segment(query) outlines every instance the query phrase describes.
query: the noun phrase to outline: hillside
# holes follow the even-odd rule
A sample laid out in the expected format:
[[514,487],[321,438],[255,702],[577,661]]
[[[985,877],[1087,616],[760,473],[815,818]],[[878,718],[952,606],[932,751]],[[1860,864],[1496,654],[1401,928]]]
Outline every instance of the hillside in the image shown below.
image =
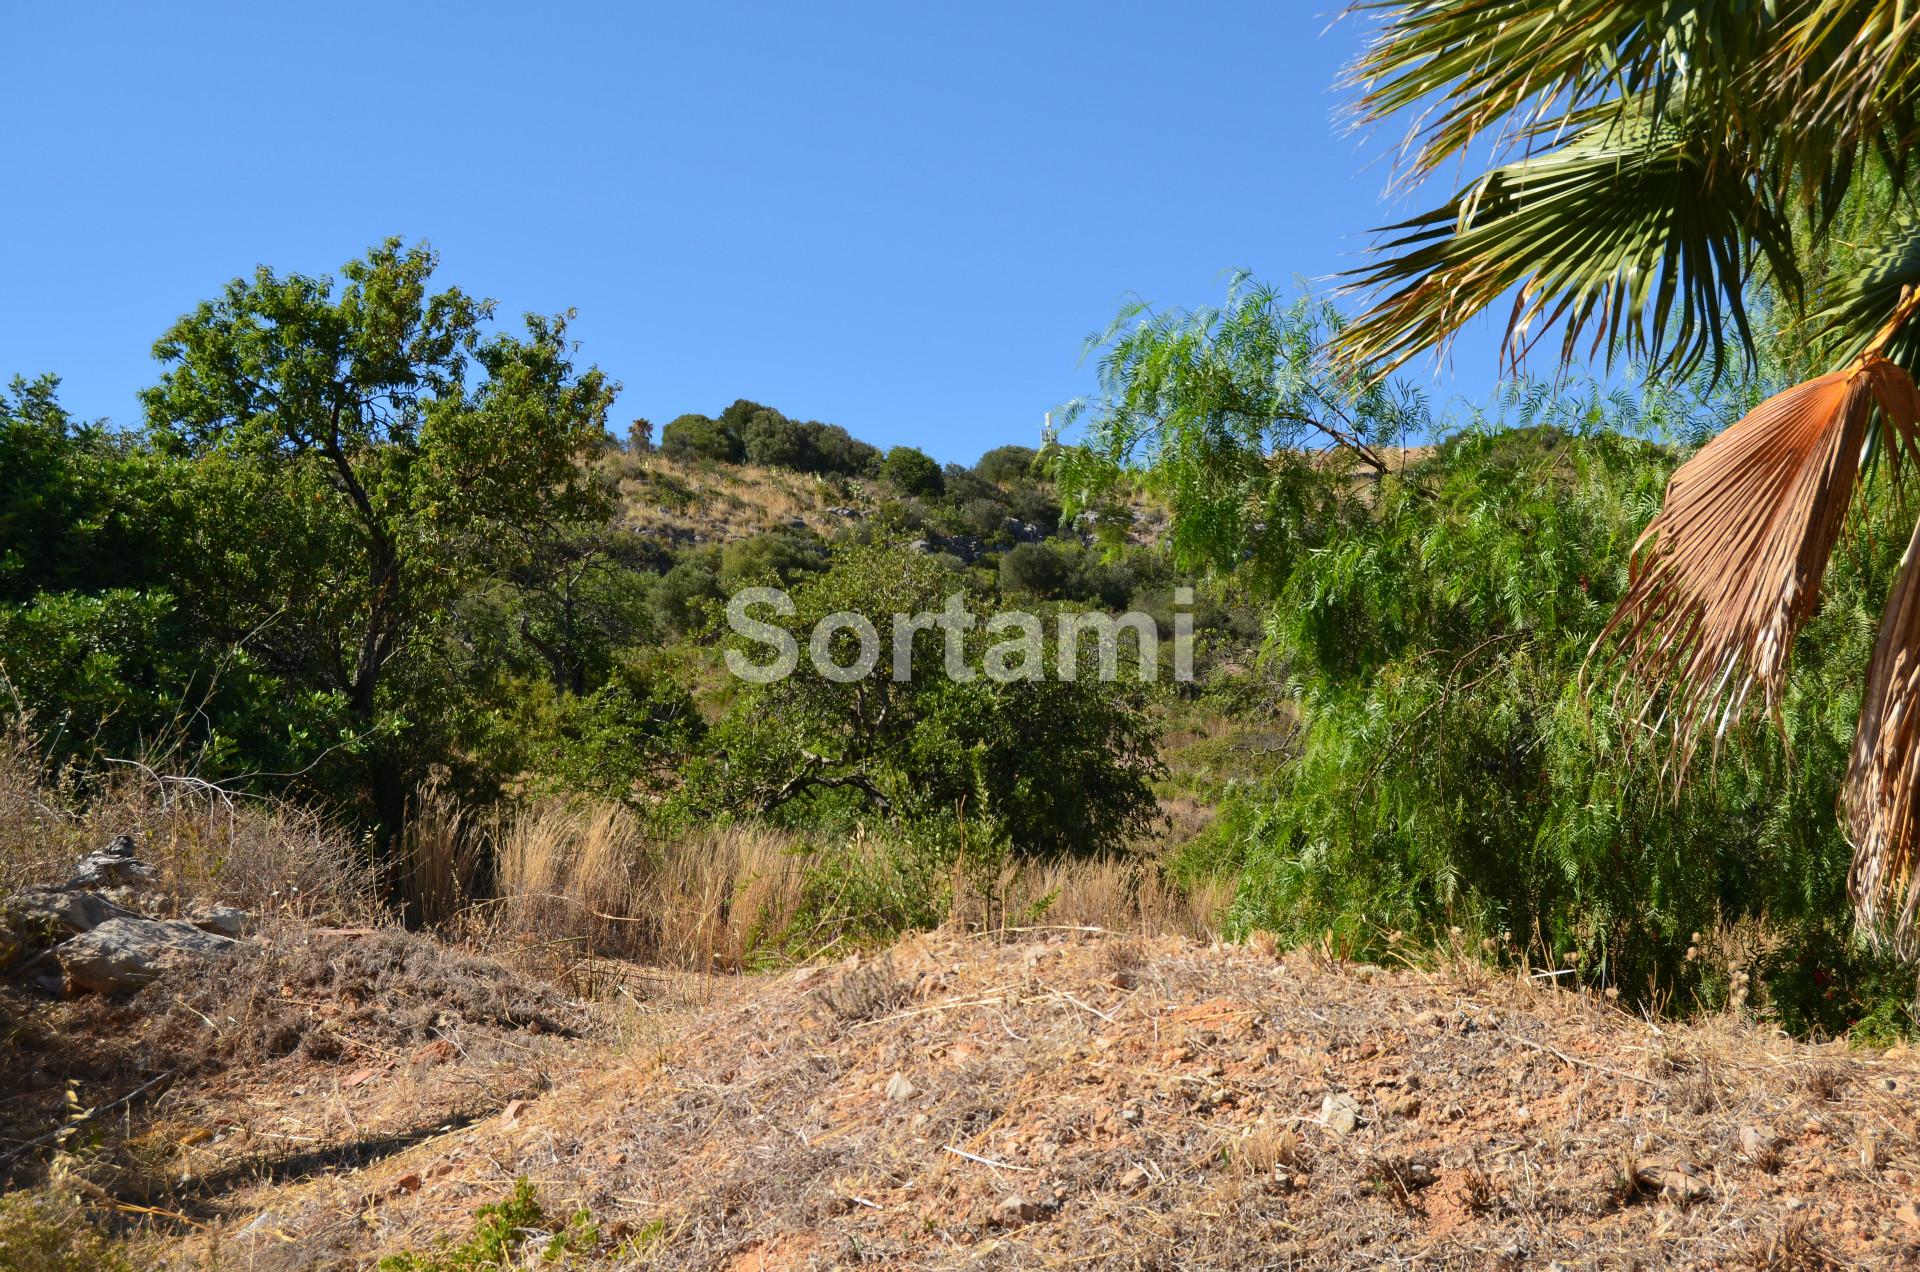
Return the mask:
[[[610,464],[620,496],[619,527],[672,549],[732,543],[761,534],[789,532],[813,533],[828,539],[872,516],[893,494],[874,479],[808,473],[775,466],[676,458],[658,452],[618,457]],[[1126,540],[1139,546],[1157,543],[1167,528],[1166,507],[1139,493],[1129,492],[1124,504],[1129,521]]]
[[[1000,941],[933,934],[874,959],[742,979],[632,975],[602,1002],[600,1034],[556,1053],[547,1042],[514,1079],[480,1057],[446,1056],[440,1086],[465,1087],[490,1113],[385,1142],[360,1126],[354,1108],[428,1097],[419,1055],[263,1069],[248,1096],[262,1127],[299,1125],[308,1167],[252,1186],[238,1178],[194,1227],[160,1220],[142,1255],[180,1267],[344,1268],[469,1232],[476,1207],[503,1199],[523,1175],[553,1215],[584,1207],[596,1227],[573,1266],[762,1269],[833,1267],[1372,1267],[1404,1260],[1427,1266],[1825,1267],[1906,1264],[1920,1257],[1920,1217],[1913,1208],[1920,1061],[1903,1050],[1878,1055],[1798,1044],[1731,1019],[1655,1027],[1600,1000],[1459,965],[1445,973],[1334,964],[1314,955],[1083,931],[1034,931]],[[412,1123],[432,1129],[448,1110],[418,1107]]]

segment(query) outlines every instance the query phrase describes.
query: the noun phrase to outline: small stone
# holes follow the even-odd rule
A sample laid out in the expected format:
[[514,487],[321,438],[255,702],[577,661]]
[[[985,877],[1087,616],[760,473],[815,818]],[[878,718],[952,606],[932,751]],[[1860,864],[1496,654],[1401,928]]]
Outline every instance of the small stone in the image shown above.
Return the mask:
[[249,934],[253,926],[252,916],[237,907],[222,905],[210,905],[195,909],[187,917],[187,921],[199,929],[237,940]]
[[1642,1168],[1641,1177],[1643,1185],[1650,1184],[1656,1186],[1660,1197],[1681,1206],[1688,1206],[1706,1197],[1709,1189],[1697,1168],[1686,1165],[1664,1168]]
[[992,1220],[997,1226],[1011,1227],[1026,1223],[1038,1218],[1044,1213],[1044,1207],[1038,1202],[1016,1194],[1005,1199],[992,1210]]
[[886,1098],[893,1102],[906,1102],[916,1094],[916,1087],[901,1073],[897,1071],[892,1074],[885,1087]]
[[414,1064],[436,1064],[448,1062],[456,1056],[457,1050],[453,1043],[446,1039],[438,1039],[422,1045],[412,1053],[411,1059]]
[[1323,1099],[1318,1119],[1336,1134],[1344,1136],[1353,1132],[1360,1124],[1360,1107],[1353,1097],[1345,1093],[1329,1093]]
[[71,889],[92,889],[147,886],[157,882],[159,877],[156,868],[133,857],[133,845],[130,837],[120,836],[99,851],[82,858],[75,868],[75,872],[65,886]]

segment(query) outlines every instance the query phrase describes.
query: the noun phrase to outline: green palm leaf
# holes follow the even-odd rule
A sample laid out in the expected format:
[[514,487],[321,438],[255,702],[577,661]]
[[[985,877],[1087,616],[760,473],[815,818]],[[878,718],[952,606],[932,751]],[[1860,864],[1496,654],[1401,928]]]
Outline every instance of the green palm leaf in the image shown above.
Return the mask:
[[1681,371],[1725,355],[1729,321],[1743,346],[1750,341],[1743,294],[1756,244],[1778,277],[1798,281],[1788,224],[1735,154],[1722,149],[1714,130],[1602,116],[1560,149],[1497,168],[1447,204],[1386,231],[1399,234],[1380,249],[1384,259],[1356,273],[1354,286],[1376,292],[1375,305],[1341,339],[1345,351],[1390,370],[1426,348],[1442,345],[1467,320],[1518,288],[1508,330],[1510,352],[1516,357],[1556,326],[1563,328],[1562,358],[1572,358],[1580,334],[1591,329],[1596,344]]

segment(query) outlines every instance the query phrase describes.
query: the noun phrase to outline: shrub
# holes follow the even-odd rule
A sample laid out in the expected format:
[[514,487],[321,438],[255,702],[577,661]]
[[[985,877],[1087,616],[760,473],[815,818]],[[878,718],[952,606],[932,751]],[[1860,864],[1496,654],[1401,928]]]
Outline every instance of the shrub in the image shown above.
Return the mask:
[[719,422],[700,414],[684,414],[669,422],[661,432],[661,449],[667,456],[678,459],[704,459],[727,463],[740,463],[745,457],[745,447],[740,435]]
[[51,1186],[40,1190],[15,1192],[0,1197],[0,1272],[130,1272],[133,1266],[117,1245],[99,1231],[81,1208],[72,1201],[57,1194]]
[[683,757],[696,746],[705,729],[689,693],[660,661],[630,656],[617,665],[604,683],[589,695],[564,697],[553,712],[547,734],[532,748],[536,789],[587,795],[623,802],[643,801],[666,785]]
[[897,446],[887,452],[879,466],[878,475],[906,496],[938,497],[944,493],[945,483],[940,465],[915,447]]
[[[955,815],[995,818],[1015,851],[1031,855],[1083,854],[1114,850],[1153,816],[1154,733],[1140,688],[1086,676],[1068,682],[1053,677],[1055,647],[1047,642],[1042,677],[1000,683],[980,674],[957,680],[943,674],[943,633],[928,629],[913,636],[911,678],[893,680],[891,650],[883,641],[880,664],[865,679],[843,684],[822,676],[805,655],[785,679],[746,688],[710,734],[707,752],[689,778],[686,798],[705,813],[748,810],[796,825],[844,827],[877,814],[897,825]],[[793,635],[803,652],[816,623],[829,613],[863,614],[881,634],[893,632],[893,615],[940,611],[948,595],[966,592],[968,577],[945,559],[876,546],[847,546],[837,554],[833,568],[794,589],[795,614],[771,620]],[[964,661],[975,670],[990,640],[978,625],[964,637]],[[767,649],[740,642],[749,662],[764,662]],[[833,655],[843,667],[854,660],[850,648],[835,647]]]
[[1046,599],[1058,598],[1064,594],[1069,576],[1069,568],[1060,551],[1050,542],[1020,543],[1000,557],[1000,580],[1002,588],[1008,592]]
[[811,422],[804,426],[820,472],[850,476],[870,475],[880,461],[880,452],[876,447],[854,438],[841,426]]
[[717,550],[709,549],[685,555],[662,576],[649,595],[648,602],[660,627],[676,636],[684,636],[700,628],[704,622],[711,606],[723,600],[724,594],[719,575],[721,553]]
[[763,409],[749,416],[740,430],[746,458],[750,463],[813,472],[818,466],[818,458],[813,448],[811,437],[805,427],[769,409]]
[[972,471],[985,481],[997,484],[1012,484],[1031,476],[1038,453],[1034,448],[1018,445],[1005,445],[991,449],[983,454]]
[[383,1258],[378,1265],[380,1272],[467,1272],[522,1267],[521,1250],[536,1236],[548,1237],[536,1260],[539,1265],[563,1264],[571,1253],[590,1254],[599,1243],[599,1233],[585,1208],[575,1212],[562,1224],[549,1217],[526,1177],[517,1179],[512,1193],[503,1201],[483,1206],[477,1212],[473,1235],[457,1246],[448,1241],[432,1253],[401,1253]]

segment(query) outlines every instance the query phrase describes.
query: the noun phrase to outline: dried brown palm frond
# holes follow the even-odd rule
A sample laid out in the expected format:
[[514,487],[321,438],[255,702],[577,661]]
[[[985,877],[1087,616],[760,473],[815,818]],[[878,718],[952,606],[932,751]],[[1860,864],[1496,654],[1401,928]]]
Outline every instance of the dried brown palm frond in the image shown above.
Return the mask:
[[1847,512],[1877,406],[1892,467],[1920,453],[1920,396],[1907,373],[1880,355],[1877,342],[1848,366],[1768,398],[1674,473],[1663,507],[1636,544],[1629,589],[1593,647],[1614,639],[1624,659],[1616,684],[1616,699],[1631,688],[1646,691],[1637,717],[1642,724],[1658,705],[1674,741],[1668,770],[1682,778],[1709,723],[1718,742],[1758,686],[1769,712],[1777,714],[1793,638],[1817,604],[1822,576]]
[[1854,853],[1848,883],[1858,924],[1869,936],[1910,958],[1916,953],[1916,919],[1920,917],[1920,890],[1913,887],[1917,850],[1920,846],[1920,694],[1920,548],[1920,529],[1917,525],[1886,607],[1863,695],[1862,709],[1841,801],[1841,812]]

